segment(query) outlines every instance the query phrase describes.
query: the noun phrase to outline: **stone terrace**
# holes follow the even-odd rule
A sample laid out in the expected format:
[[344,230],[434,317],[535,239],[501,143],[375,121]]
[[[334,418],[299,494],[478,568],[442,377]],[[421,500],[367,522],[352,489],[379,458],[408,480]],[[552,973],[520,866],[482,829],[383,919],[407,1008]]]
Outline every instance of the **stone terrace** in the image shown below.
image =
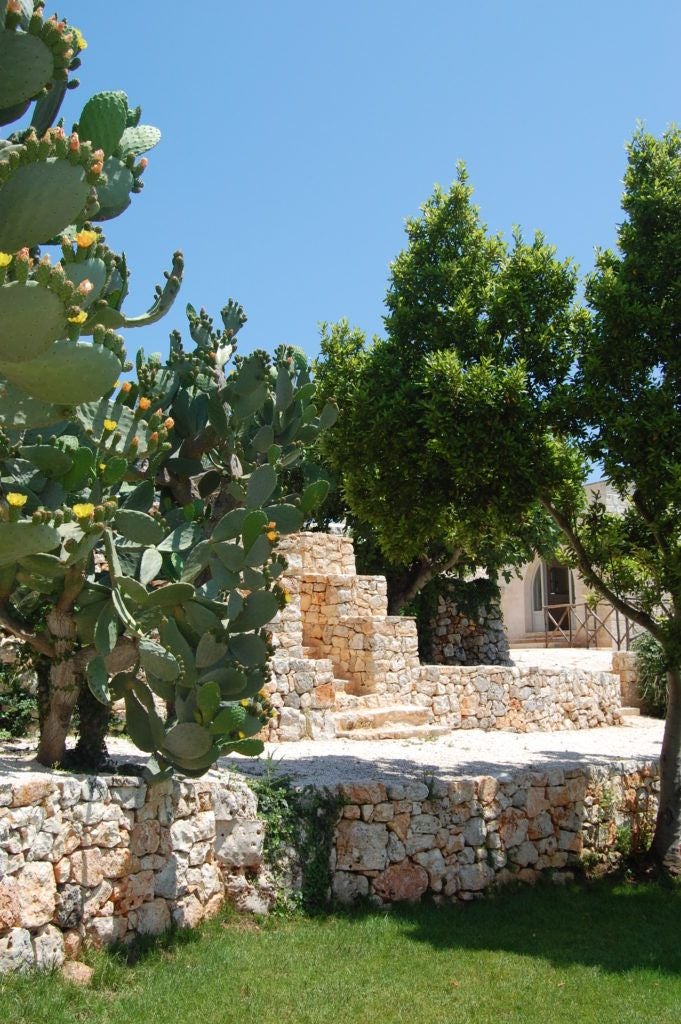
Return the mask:
[[352,540],[341,535],[304,533],[283,539],[281,547],[290,564],[285,581],[291,595],[290,603],[273,625],[273,678],[269,688],[277,712],[266,737],[278,741],[295,741],[306,738],[399,739],[445,735],[454,729],[573,730],[620,723],[620,679],[612,672],[544,665],[497,666],[421,665],[414,619],[387,615],[387,589],[384,577],[357,575]]

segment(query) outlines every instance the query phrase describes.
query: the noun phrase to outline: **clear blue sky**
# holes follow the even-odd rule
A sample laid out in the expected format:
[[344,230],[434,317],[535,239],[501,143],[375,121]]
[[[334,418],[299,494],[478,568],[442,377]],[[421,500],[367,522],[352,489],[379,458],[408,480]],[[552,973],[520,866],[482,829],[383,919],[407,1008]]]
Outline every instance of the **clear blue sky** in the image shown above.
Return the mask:
[[164,140],[150,155],[145,188],[125,214],[106,228],[111,246],[125,249],[134,274],[127,310],[136,314],[147,302],[175,247],[185,251],[186,283],[174,311],[159,326],[127,334],[128,351],[166,349],[169,328],[182,325],[187,300],[216,314],[230,295],[242,301],[250,319],[241,336],[241,351],[287,342],[318,351],[318,321],[347,317],[370,333],[380,332],[389,263],[404,245],[404,218],[416,213],[435,183],[450,184],[458,158],[466,161],[482,214],[491,229],[507,232],[518,222],[527,234],[539,227],[563,256],[572,255],[584,270],[592,264],[594,246],[613,243],[625,160],[624,145],[641,118],[655,134],[680,117],[681,6],[671,0],[424,0],[420,3],[397,0],[248,0],[185,2],[65,0],[58,12],[82,30],[90,46],[83,55],[80,88],[69,95],[65,109],[68,128],[89,95],[98,90],[123,89],[143,110],[143,121],[161,127]]

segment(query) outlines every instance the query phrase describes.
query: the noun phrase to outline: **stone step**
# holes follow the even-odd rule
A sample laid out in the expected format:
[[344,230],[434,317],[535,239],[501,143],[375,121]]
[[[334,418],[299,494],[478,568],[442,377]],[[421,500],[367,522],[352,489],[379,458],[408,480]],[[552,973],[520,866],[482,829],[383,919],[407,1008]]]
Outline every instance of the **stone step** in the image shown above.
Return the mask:
[[638,707],[628,706],[624,706],[620,708],[622,717],[637,717],[641,716],[641,709]]
[[428,724],[430,713],[428,709],[418,705],[398,705],[394,704],[382,707],[369,707],[355,706],[336,711],[333,715],[337,732],[348,733],[355,730],[378,729],[395,726],[418,726]]
[[347,730],[336,729],[336,738],[363,741],[422,739],[425,740],[452,733],[451,726],[427,724],[416,725],[400,724],[383,726],[376,728],[362,728]]

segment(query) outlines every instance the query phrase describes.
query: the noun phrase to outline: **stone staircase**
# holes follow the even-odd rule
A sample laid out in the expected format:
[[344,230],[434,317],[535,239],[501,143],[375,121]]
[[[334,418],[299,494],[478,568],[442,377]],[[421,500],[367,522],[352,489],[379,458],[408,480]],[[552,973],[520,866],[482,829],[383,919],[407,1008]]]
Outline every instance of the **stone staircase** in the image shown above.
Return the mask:
[[277,714],[262,735],[270,741],[337,738],[372,740],[437,737],[461,728],[505,729],[546,729],[583,728],[619,722],[619,686],[617,677],[607,672],[593,673],[577,672],[572,679],[552,668],[499,666],[421,665],[415,619],[388,615],[386,578],[357,575],[352,540],[339,534],[303,533],[283,538],[280,548],[289,565],[283,582],[289,590],[289,603],[272,623],[272,680],[266,685]]

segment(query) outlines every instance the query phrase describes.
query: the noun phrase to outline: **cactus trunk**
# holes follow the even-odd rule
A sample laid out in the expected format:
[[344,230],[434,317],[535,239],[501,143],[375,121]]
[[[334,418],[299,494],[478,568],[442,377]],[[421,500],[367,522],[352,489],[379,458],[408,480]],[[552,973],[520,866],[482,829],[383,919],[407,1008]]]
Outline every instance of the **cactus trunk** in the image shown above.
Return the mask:
[[49,631],[53,638],[56,657],[51,666],[49,683],[50,689],[49,709],[43,723],[37,757],[38,762],[48,767],[61,764],[64,758],[67,736],[80,685],[74,660],[68,657],[76,640],[76,624],[72,615],[56,608],[49,613],[47,622]]

